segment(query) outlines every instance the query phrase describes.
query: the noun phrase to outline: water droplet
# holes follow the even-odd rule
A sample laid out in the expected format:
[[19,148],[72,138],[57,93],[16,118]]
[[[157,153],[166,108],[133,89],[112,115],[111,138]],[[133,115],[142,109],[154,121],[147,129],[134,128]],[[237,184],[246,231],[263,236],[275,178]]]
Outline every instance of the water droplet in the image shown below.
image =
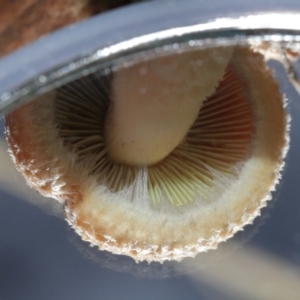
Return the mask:
[[46,82],[47,79],[46,76],[42,75],[40,76],[39,77],[39,81],[42,83]]

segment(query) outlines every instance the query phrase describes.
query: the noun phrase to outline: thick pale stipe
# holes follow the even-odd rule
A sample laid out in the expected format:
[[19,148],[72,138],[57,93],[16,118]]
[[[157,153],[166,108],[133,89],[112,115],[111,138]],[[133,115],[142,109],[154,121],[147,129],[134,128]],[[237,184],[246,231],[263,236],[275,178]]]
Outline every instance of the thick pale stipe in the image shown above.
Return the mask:
[[107,117],[105,130],[106,144],[110,158],[115,162],[136,166],[147,166],[157,163],[163,159],[182,142],[198,115],[203,103],[208,96],[212,94],[223,76],[232,52],[232,48],[219,48],[178,54],[157,58],[150,61],[142,62],[128,68],[121,69],[114,74],[112,93],[112,101],[109,113]]

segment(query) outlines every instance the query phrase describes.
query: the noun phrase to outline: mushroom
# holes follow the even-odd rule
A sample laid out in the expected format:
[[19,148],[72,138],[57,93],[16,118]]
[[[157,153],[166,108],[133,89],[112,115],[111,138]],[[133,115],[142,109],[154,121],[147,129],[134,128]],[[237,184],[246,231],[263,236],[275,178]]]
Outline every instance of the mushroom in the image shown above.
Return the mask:
[[66,220],[83,239],[103,250],[131,256],[137,261],[150,261],[179,260],[216,247],[252,221],[270,198],[270,194],[278,180],[288,145],[287,129],[288,125],[283,99],[278,84],[266,66],[262,55],[251,50],[247,47],[218,47],[210,49],[205,49],[146,58],[120,68],[109,74],[96,73],[75,81],[42,96],[12,112],[6,116],[6,131],[12,157],[18,169],[25,177],[29,185],[48,197],[53,197],[64,204]]

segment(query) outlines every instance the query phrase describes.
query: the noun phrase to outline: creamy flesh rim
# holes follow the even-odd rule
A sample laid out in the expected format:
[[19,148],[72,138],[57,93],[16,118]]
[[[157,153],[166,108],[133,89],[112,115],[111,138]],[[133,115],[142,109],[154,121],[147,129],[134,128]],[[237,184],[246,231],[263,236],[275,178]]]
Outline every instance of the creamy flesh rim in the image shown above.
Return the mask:
[[[223,70],[224,75],[217,79],[216,91],[208,94],[195,121],[185,136],[169,154],[154,164],[140,167],[115,163],[105,148],[105,116],[97,123],[93,117],[109,110],[110,93],[107,88],[98,89],[104,95],[99,108],[94,96],[89,101],[95,102],[92,111],[83,99],[98,91],[90,80],[83,80],[43,97],[43,101],[36,101],[16,111],[6,118],[8,137],[15,162],[30,184],[44,194],[66,202],[66,219],[83,238],[102,249],[132,256],[137,260],[160,261],[167,259],[180,259],[214,247],[220,242],[227,239],[257,216],[278,178],[286,146],[286,132],[287,124],[282,95],[270,71],[266,68],[262,57],[245,48],[237,48]],[[77,116],[73,117],[70,113],[74,108],[72,101],[77,105]],[[81,131],[73,136],[69,131],[78,126]],[[88,90],[79,92],[74,88],[76,84]],[[79,119],[85,119],[85,125],[78,125]],[[86,153],[93,154],[91,161],[86,158]],[[87,136],[87,131],[95,130],[94,134]],[[220,48],[219,55],[227,52]],[[101,78],[102,83],[106,88],[105,80]],[[70,100],[63,103],[62,98]]]

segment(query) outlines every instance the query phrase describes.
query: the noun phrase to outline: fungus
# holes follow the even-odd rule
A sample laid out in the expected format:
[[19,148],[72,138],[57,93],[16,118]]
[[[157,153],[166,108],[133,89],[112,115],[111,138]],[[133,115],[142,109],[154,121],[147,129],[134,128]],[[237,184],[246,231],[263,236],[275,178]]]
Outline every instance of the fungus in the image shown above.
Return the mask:
[[46,196],[53,197],[64,204],[66,220],[83,239],[103,250],[131,256],[137,261],[149,261],[179,260],[216,247],[258,216],[279,178],[287,145],[287,118],[284,108],[284,101],[272,73],[266,66],[262,55],[244,47],[220,47],[158,57],[136,62],[130,66],[119,68],[107,76],[99,72],[77,80],[38,98],[6,116],[6,131],[12,157],[18,169],[25,177],[29,185]]

